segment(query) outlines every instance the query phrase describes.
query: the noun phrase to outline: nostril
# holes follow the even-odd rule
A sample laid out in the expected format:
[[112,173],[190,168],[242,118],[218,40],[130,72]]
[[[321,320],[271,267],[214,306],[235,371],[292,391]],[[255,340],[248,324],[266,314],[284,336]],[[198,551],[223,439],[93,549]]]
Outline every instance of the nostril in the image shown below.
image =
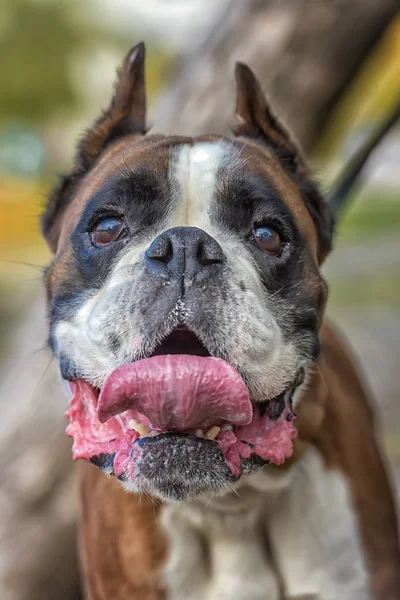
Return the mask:
[[173,247],[170,239],[166,236],[162,236],[155,239],[146,251],[145,255],[147,259],[154,260],[165,263],[169,263],[173,257]]
[[197,254],[197,259],[198,263],[204,266],[209,265],[222,263],[224,260],[224,255],[222,250],[218,243],[214,243],[213,240],[208,241],[200,240],[198,245]]
[[146,267],[156,276],[165,278],[174,276],[191,282],[196,276],[203,278],[211,276],[214,270],[206,267],[225,263],[226,259],[222,249],[218,242],[204,231],[197,228],[176,227],[162,233],[153,241],[145,252],[145,259]]

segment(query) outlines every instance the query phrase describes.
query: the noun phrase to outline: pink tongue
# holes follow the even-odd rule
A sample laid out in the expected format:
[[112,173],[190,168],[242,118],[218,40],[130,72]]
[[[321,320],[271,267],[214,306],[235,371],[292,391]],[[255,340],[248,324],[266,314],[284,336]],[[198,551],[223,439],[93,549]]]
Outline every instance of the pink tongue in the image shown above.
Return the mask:
[[104,422],[111,417],[130,409],[134,409],[146,416],[153,425],[165,431],[176,430],[181,431],[215,425],[227,420],[230,424],[245,425],[252,421],[252,407],[246,386],[238,372],[230,365],[222,359],[189,355],[161,355],[121,366],[114,371],[106,381],[99,397],[97,413],[100,421]]

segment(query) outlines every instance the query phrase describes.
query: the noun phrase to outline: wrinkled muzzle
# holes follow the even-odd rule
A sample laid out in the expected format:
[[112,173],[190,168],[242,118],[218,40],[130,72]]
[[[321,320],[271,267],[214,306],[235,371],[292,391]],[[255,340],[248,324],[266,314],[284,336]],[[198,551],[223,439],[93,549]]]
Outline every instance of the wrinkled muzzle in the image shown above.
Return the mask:
[[[95,346],[85,356],[95,355],[99,361],[107,361],[107,352],[113,352],[119,363],[100,371],[99,382],[91,380],[82,369],[82,359],[74,377],[69,376],[73,396],[68,414],[70,421],[67,433],[74,438],[74,457],[89,460],[120,479],[129,490],[141,490],[169,499],[191,497],[207,491],[222,492],[245,472],[250,472],[267,462],[282,463],[291,453],[295,431],[291,406],[291,390],[285,379],[275,393],[257,398],[257,370],[266,370],[263,360],[274,331],[252,292],[246,294],[243,290],[252,287],[237,277],[219,243],[202,229],[187,227],[179,227],[167,230],[154,239],[134,266],[134,271],[141,274],[134,286],[121,276],[121,270],[132,269],[131,265],[116,268],[107,288],[91,308],[87,322],[90,329],[86,338]],[[113,349],[106,346],[113,338]]]

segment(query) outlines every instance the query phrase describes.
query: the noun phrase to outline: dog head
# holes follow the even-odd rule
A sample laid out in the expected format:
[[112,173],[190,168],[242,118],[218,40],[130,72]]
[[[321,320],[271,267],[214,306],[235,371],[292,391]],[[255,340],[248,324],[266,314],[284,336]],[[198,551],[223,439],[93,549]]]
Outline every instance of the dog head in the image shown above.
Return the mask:
[[266,462],[280,463],[290,455],[294,433],[291,397],[319,353],[318,333],[328,292],[318,268],[331,246],[332,218],[308,172],[303,159],[283,126],[272,115],[257,79],[243,63],[236,66],[238,128],[232,138],[213,136],[190,138],[145,135],[144,47],[140,44],[129,52],[123,64],[111,104],[81,140],[73,169],[51,196],[43,220],[43,232],[55,256],[46,273],[51,346],[59,361],[62,378],[68,381],[72,394],[69,434],[74,437],[74,456],[89,459],[108,473],[116,475],[129,490],[144,491],[165,499],[183,499],[209,491],[224,492],[245,472],[251,472]]

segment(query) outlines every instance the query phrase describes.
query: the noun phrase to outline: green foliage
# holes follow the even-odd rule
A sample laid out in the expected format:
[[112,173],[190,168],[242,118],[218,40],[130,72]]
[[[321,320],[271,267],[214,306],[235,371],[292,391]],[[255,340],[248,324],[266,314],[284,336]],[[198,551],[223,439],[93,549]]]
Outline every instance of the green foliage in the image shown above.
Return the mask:
[[339,226],[338,231],[339,239],[347,242],[365,238],[376,240],[383,237],[393,235],[398,233],[400,225],[400,204],[398,195],[393,192],[391,194],[385,187],[380,194],[376,191],[359,194],[358,198],[351,202],[348,210]]
[[[41,125],[50,121],[55,114],[78,107],[82,99],[79,88],[71,77],[71,65],[78,59],[87,59],[101,48],[115,49],[116,56],[122,57],[129,47],[140,40],[133,27],[129,35],[113,29],[95,16],[99,7],[94,0],[0,0],[0,54],[2,58],[0,69],[0,124],[24,121]],[[159,50],[154,43],[150,43],[147,64],[149,91],[154,91],[158,86],[168,60],[168,55]]]
[[386,268],[379,271],[375,271],[367,275],[348,277],[340,277],[329,280],[330,284],[329,311],[332,315],[349,308],[374,307],[384,307],[393,311],[393,313],[398,312],[399,308],[400,294],[400,281],[397,275],[398,267],[396,264],[392,269]]
[[3,58],[1,72],[0,119],[25,119],[31,121],[37,121],[50,117],[55,109],[72,105],[77,99],[70,82],[68,61],[71,51],[80,44],[80,36],[74,24],[66,18],[67,10],[65,1],[35,3],[19,0],[3,1],[1,11],[2,29],[0,39],[0,53]]

